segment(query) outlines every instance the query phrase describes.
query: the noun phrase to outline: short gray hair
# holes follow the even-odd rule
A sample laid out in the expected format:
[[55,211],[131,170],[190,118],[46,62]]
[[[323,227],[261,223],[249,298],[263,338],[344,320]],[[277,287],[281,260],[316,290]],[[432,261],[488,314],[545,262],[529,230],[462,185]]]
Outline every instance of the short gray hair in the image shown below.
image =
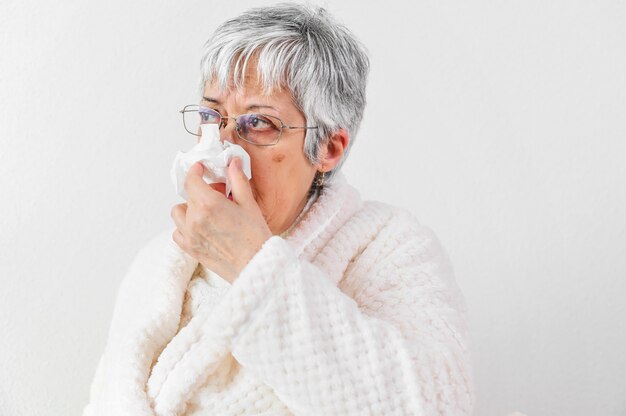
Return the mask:
[[295,104],[304,115],[309,126],[318,126],[318,129],[307,129],[303,151],[312,164],[319,163],[319,150],[332,134],[341,128],[345,128],[350,139],[340,163],[326,175],[325,182],[330,182],[336,172],[340,170],[352,146],[361,122],[366,101],[366,86],[369,69],[369,61],[365,48],[344,25],[337,22],[324,8],[292,3],[281,3],[274,6],[253,8],[221,24],[204,45],[201,67],[200,91],[204,90],[205,83],[218,81],[220,88],[227,89],[231,81],[236,88],[242,88],[247,64],[251,57],[258,58],[257,73],[266,95],[275,89],[286,88],[290,91]]

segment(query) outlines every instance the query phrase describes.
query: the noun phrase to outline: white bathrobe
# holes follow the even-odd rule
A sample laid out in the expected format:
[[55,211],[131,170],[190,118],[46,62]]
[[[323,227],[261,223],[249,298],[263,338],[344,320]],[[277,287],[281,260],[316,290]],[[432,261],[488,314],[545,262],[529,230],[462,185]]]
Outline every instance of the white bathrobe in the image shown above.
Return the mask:
[[268,239],[231,285],[199,264],[172,241],[173,228],[160,233],[138,253],[120,286],[106,347],[97,367],[83,416],[214,415],[468,415],[472,410],[474,399],[465,302],[455,282],[449,260],[433,232],[405,210],[379,202],[363,201],[341,173],[323,192],[286,237],[276,236]]

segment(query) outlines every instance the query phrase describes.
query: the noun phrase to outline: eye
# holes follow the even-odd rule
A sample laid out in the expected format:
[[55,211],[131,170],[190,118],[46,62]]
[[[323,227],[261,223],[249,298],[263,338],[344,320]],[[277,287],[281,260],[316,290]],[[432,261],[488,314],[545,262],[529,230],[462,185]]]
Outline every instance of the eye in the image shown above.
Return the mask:
[[256,130],[260,130],[277,129],[277,127],[274,122],[267,117],[259,114],[252,114],[247,117],[246,123],[249,128]]
[[217,124],[219,123],[221,118],[219,114],[214,110],[207,108],[201,108],[198,112],[200,116],[201,124]]

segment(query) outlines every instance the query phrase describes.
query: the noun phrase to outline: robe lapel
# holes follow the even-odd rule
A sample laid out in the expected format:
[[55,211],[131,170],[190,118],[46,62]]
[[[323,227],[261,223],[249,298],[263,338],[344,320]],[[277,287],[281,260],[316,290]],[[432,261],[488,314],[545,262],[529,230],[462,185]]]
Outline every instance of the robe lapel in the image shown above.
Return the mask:
[[[225,338],[220,336],[219,329],[204,325],[202,316],[210,312],[202,310],[177,334],[185,291],[198,262],[183,251],[171,240],[172,229],[156,237],[142,252],[132,266],[120,292],[124,297],[119,300],[111,330],[116,343],[114,368],[124,415],[147,415],[178,414],[184,409],[186,402],[206,377],[229,352]],[[335,233],[362,205],[358,192],[347,183],[343,174],[339,173],[332,184],[324,189],[318,199],[295,227],[287,238],[301,259],[313,262],[318,255],[326,256],[324,249]],[[335,284],[341,279],[345,265],[332,262],[323,262],[325,271]],[[150,374],[151,365],[158,356],[159,360]],[[206,333],[214,330],[215,337],[206,337]],[[178,365],[182,362],[193,363],[193,366]]]
[[178,247],[171,238],[174,228],[158,235],[144,247],[136,257],[127,274],[119,291],[119,295],[109,335],[111,355],[111,370],[113,387],[123,415],[154,415],[147,397],[145,388],[152,362],[175,334],[178,326],[184,293],[194,270],[198,263]]

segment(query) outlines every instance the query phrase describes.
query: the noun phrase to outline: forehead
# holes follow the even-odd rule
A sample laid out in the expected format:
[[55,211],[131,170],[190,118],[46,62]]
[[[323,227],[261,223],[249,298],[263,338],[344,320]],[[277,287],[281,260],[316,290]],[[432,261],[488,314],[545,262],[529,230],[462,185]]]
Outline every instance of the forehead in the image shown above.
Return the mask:
[[291,102],[292,100],[292,95],[288,89],[280,85],[276,85],[272,82],[265,82],[259,75],[257,64],[258,60],[256,56],[251,56],[245,66],[245,72],[241,69],[243,62],[239,68],[232,67],[230,71],[230,75],[227,80],[215,78],[211,80],[206,81],[204,85],[204,96],[208,94],[212,96],[218,95],[222,97],[233,96],[240,98],[254,97],[272,101],[278,100],[282,101],[286,99]]
[[[205,102],[207,98],[220,104],[230,104],[243,107],[253,104],[257,106],[262,105],[270,106],[282,114],[288,114],[294,112],[299,112],[293,100],[291,95],[287,89],[280,89],[276,88],[270,91],[264,91],[263,86],[256,79],[256,77],[247,77],[243,84],[238,87],[231,83],[227,88],[222,88],[217,81],[212,82],[206,81],[203,94]],[[238,111],[234,109],[230,111]]]
[[232,95],[247,96],[265,96],[270,97],[273,95],[273,91],[268,94],[264,93],[262,84],[257,80],[256,76],[247,76],[243,79],[243,83],[236,86],[232,78],[229,81],[228,85],[220,85],[219,80],[207,81],[205,83],[204,88],[205,96],[208,92],[212,95],[228,96]]
[[218,84],[206,82],[202,100],[215,102],[218,104],[226,104],[243,107],[253,104],[256,106],[263,105],[267,105],[283,112],[288,112],[295,108],[290,96],[284,92],[274,91],[269,94],[264,94],[263,89],[255,85],[245,85],[240,88],[230,88],[225,90],[221,89]]

